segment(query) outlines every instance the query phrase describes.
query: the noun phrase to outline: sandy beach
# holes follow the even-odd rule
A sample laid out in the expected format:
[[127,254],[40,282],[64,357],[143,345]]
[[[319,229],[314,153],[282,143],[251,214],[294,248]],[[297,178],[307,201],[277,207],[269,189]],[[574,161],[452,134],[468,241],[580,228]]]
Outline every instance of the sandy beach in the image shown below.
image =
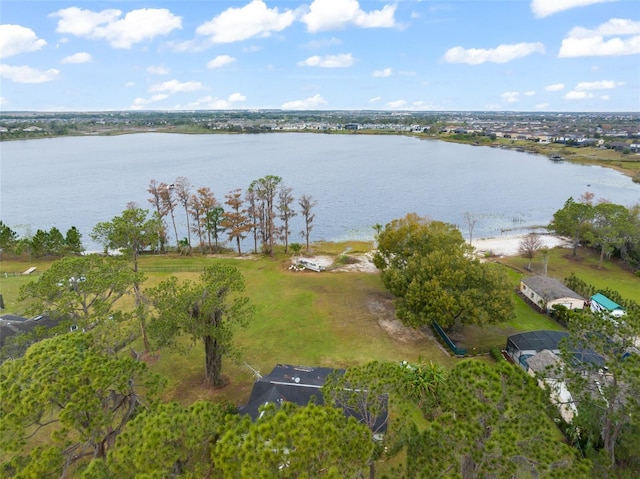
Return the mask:
[[[472,245],[476,250],[479,255],[483,256],[489,254],[493,256],[514,256],[518,255],[519,243],[528,235],[505,236],[488,238],[480,238],[472,240]],[[571,242],[569,239],[552,235],[540,234],[539,238],[544,246],[549,248],[562,247],[571,247]]]

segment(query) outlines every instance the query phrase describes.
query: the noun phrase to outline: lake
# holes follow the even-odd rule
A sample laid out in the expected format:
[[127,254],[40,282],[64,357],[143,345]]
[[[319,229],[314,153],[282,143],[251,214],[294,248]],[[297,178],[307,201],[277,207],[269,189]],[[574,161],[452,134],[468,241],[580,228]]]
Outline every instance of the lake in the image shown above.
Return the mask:
[[[570,195],[577,198],[587,190],[602,198],[627,206],[640,200],[640,186],[627,177],[611,169],[550,161],[547,157],[509,150],[458,144],[400,136],[350,135],[287,133],[252,135],[192,135],[145,133],[108,137],[68,137],[0,143],[1,166],[0,173],[1,200],[0,219],[22,236],[56,227],[64,234],[72,225],[80,229],[85,247],[90,250],[101,249],[89,239],[89,233],[98,222],[107,221],[120,214],[131,200],[144,208],[150,208],[147,189],[151,179],[172,184],[179,175],[188,178],[194,189],[208,186],[222,203],[226,194],[236,188],[246,189],[252,181],[267,175],[279,175],[296,196],[311,195],[317,202],[311,240],[372,239],[374,223],[384,224],[411,212],[459,225],[466,238],[465,211],[478,218],[473,237],[487,237],[521,232],[532,226],[546,225]],[[301,217],[293,218],[294,241],[303,242],[297,233],[303,229]],[[186,236],[186,220],[178,213],[179,235]]]

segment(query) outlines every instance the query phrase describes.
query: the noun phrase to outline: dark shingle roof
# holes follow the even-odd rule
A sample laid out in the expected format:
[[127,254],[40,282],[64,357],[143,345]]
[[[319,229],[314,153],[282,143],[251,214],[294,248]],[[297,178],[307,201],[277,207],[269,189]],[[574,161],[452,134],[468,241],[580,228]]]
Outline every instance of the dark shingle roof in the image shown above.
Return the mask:
[[509,336],[507,342],[521,351],[532,350],[539,352],[546,349],[551,350],[558,350],[560,341],[570,335],[566,332],[547,330],[540,330],[516,334],[516,335]]

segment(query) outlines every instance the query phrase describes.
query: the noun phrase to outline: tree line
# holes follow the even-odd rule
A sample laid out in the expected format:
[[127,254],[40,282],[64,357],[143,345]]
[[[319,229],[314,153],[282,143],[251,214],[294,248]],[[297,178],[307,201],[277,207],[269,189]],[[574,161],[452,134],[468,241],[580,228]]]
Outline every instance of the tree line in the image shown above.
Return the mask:
[[578,246],[584,244],[599,251],[601,267],[605,258],[618,257],[635,270],[640,269],[640,202],[628,207],[612,203],[604,198],[594,202],[594,194],[586,191],[577,201],[572,197],[568,198],[563,207],[554,213],[553,218],[548,228],[556,234],[570,237],[573,245],[573,256],[577,256]]
[[[196,249],[202,252],[220,252],[228,240],[242,255],[242,242],[248,238],[253,239],[253,253],[261,252],[273,256],[277,245],[283,245],[286,254],[292,245],[297,252],[303,248],[291,238],[298,234],[309,252],[311,233],[314,227],[316,200],[309,195],[303,194],[296,198],[291,187],[287,186],[280,176],[268,175],[251,182],[245,190],[238,188],[227,193],[221,203],[209,187],[194,188],[187,177],[178,177],[171,183],[159,182],[151,179],[148,187],[150,210],[130,202],[123,213],[110,221],[98,223],[90,233],[91,238],[103,246],[105,250],[121,248],[123,243],[134,243],[138,253],[145,251],[166,252],[170,249],[186,254]],[[25,253],[35,257],[52,256],[58,257],[70,254],[78,254],[83,251],[82,236],[76,227],[70,228],[64,237],[55,226],[48,231],[39,229],[35,234],[22,237],[0,220],[0,248],[4,252],[17,255]],[[293,231],[292,218],[300,214],[303,224],[301,231]],[[179,231],[180,218],[187,227]],[[136,239],[132,237],[132,229],[137,229]]]
[[[310,236],[314,223],[315,216],[313,209],[317,203],[311,196],[303,194],[297,200],[292,193],[292,189],[284,183],[282,177],[274,175],[267,175],[251,182],[248,188],[244,191],[240,188],[234,189],[226,194],[224,203],[220,202],[208,186],[197,188],[194,192],[190,181],[184,177],[179,177],[171,184],[151,180],[147,191],[152,195],[148,200],[152,206],[155,216],[159,221],[157,235],[157,248],[163,252],[169,244],[169,220],[176,248],[189,251],[195,246],[204,251],[219,251],[219,242],[225,233],[228,240],[235,244],[238,254],[242,253],[241,242],[249,236],[253,239],[255,254],[259,249],[266,254],[273,255],[275,244],[283,244],[286,254],[293,232],[291,228],[291,219],[299,214],[303,217],[304,227],[299,233],[305,241],[308,251]],[[179,207],[186,223],[186,236],[178,233],[176,218]]]
[[51,256],[61,256],[81,253],[83,249],[81,238],[81,234],[75,226],[70,228],[64,236],[58,228],[53,227],[49,230],[38,229],[35,234],[21,237],[12,229],[0,220],[0,251],[20,256],[24,253],[34,257]]

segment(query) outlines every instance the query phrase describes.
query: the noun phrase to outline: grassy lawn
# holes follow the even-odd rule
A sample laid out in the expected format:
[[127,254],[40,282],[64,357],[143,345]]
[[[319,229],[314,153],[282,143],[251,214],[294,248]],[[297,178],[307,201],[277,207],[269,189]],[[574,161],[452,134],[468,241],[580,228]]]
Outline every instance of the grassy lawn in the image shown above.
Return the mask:
[[[362,364],[372,360],[416,360],[421,358],[451,367],[457,360],[446,353],[433,337],[402,327],[394,318],[391,299],[385,290],[378,274],[347,272],[293,272],[287,269],[289,259],[283,255],[274,260],[260,256],[248,255],[238,258],[228,257],[168,256],[142,256],[139,267],[147,276],[145,287],[154,286],[172,274],[182,279],[197,279],[206,264],[219,261],[235,265],[243,274],[247,284],[246,294],[256,309],[256,315],[249,327],[236,333],[235,342],[241,351],[241,361],[226,361],[224,372],[229,385],[214,392],[204,383],[204,355],[202,345],[184,338],[186,354],[165,350],[149,359],[152,369],[169,378],[165,397],[186,403],[205,398],[227,399],[237,404],[247,401],[254,378],[250,368],[267,373],[278,363],[333,367],[345,367]],[[552,251],[548,267],[548,275],[562,279],[573,272],[587,282],[616,289],[624,296],[640,302],[640,279],[615,263],[605,262],[604,268],[598,268],[598,255],[585,249],[580,251],[578,260],[572,259],[570,250],[558,248]],[[562,329],[552,319],[537,312],[514,293],[516,300],[516,318],[507,323],[482,327],[466,327],[451,336],[462,348],[481,350],[494,346],[503,347],[508,336],[519,332],[543,329]],[[4,312],[20,314],[23,308],[16,300],[20,287],[50,267],[51,261],[0,261],[0,278],[0,287],[6,307]],[[313,254],[338,255],[344,252],[361,253],[369,250],[370,242],[320,243],[313,245]],[[526,271],[527,259],[518,257],[499,259],[507,269],[515,290],[522,276],[531,273]],[[28,276],[13,276],[8,273],[24,271],[31,266],[37,266],[36,274]],[[535,258],[532,267],[535,273],[542,273],[541,258]],[[127,297],[120,305],[125,309],[132,301]],[[133,347],[142,350],[141,343]]]

